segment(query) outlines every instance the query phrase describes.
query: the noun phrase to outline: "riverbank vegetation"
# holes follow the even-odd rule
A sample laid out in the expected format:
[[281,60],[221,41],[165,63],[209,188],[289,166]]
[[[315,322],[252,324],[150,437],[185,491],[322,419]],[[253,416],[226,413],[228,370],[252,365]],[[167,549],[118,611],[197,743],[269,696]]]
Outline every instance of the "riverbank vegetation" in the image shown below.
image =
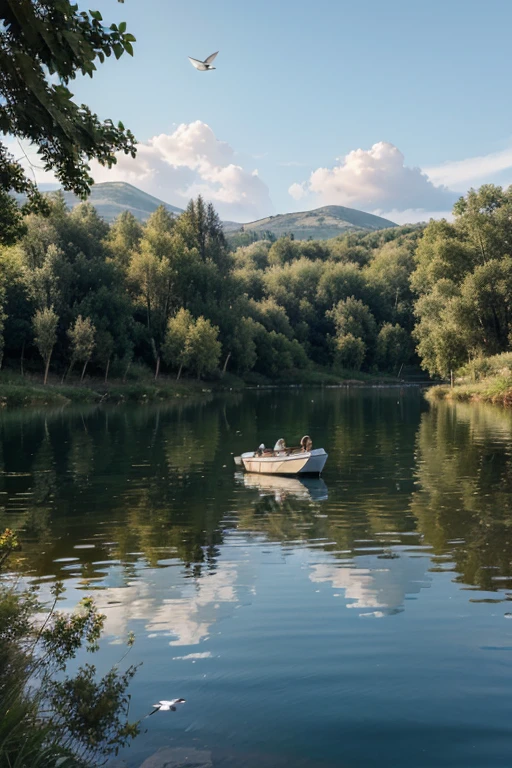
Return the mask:
[[446,399],[457,401],[480,401],[509,406],[512,405],[512,353],[503,353],[487,358],[477,358],[461,368],[453,386],[443,385],[432,387],[427,394],[428,398],[433,402]]
[[333,383],[371,375],[399,377],[405,365],[421,366],[432,377],[450,378],[464,367],[481,377],[486,359],[509,350],[512,326],[512,263],[507,244],[511,237],[512,194],[489,184],[459,200],[454,209],[454,220],[341,236],[328,241],[261,240],[233,249],[227,241],[215,209],[198,198],[177,218],[161,207],[142,225],[125,212],[110,227],[87,202],[68,211],[60,194],[48,197],[49,216],[31,213],[24,218],[25,233],[18,242],[0,249],[1,352],[6,369],[61,385],[83,382],[100,397],[116,397],[108,383],[129,384],[134,369],[153,379],[151,396],[163,397],[177,391],[169,381],[208,381],[208,386],[232,387],[234,381],[304,383],[313,380]]
[[69,212],[59,194],[49,198],[50,215],[29,214],[25,219],[26,234],[15,244],[0,250],[3,365],[22,374],[39,372],[43,382],[59,380],[63,386],[75,372],[84,381],[90,375],[107,384],[110,380],[129,381],[131,368],[144,366],[157,381],[162,373],[174,378],[219,381],[226,374],[272,381],[307,381],[309,376],[341,381],[359,372],[395,374],[411,359],[412,299],[408,278],[414,266],[413,251],[422,229],[414,227],[355,235],[326,242],[262,241],[230,251],[214,208],[198,198],[176,219],[161,207],[142,226],[127,212],[109,227],[86,202]]

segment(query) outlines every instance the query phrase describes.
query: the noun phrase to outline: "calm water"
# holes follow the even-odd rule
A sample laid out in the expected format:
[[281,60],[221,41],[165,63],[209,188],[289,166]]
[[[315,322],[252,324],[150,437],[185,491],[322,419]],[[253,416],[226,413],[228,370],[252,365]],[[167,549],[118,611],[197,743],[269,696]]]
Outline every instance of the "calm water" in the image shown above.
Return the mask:
[[[325,766],[347,768],[494,768],[512,765],[512,415],[497,408],[459,405],[429,408],[418,390],[382,389],[353,391],[330,389],[253,392],[213,399],[205,403],[110,409],[8,412],[0,414],[0,524],[23,529],[23,570],[45,591],[55,577],[66,580],[68,606],[92,592],[107,615],[107,637],[96,660],[102,671],[121,656],[127,631],[134,630],[137,640],[128,660],[143,663],[132,685],[133,715],[143,716],[158,699],[185,697],[188,703],[176,713],[157,713],[123,758],[133,767],[164,746],[208,752],[215,766]],[[330,453],[323,479],[311,482],[244,477],[236,472],[231,455],[283,436],[292,444],[307,432]]]

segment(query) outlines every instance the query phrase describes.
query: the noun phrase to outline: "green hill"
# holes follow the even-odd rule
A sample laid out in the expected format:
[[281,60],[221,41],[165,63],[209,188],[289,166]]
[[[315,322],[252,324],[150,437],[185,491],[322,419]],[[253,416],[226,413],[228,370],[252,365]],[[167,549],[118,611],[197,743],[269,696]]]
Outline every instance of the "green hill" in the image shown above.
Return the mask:
[[[229,221],[223,221],[224,231],[231,236],[241,232],[253,233],[257,237],[263,237],[269,232],[278,237],[287,234],[293,234],[296,239],[328,239],[349,231],[371,231],[396,226],[392,221],[354,209],[338,206],[326,206],[315,210],[271,216],[245,224]],[[105,220],[111,222],[122,212],[128,210],[140,221],[145,221],[158,206],[163,205],[172,213],[179,215],[183,210],[167,203],[125,182],[104,182],[93,185],[88,200]],[[67,205],[72,208],[81,202],[72,192],[63,192]],[[21,202],[22,196],[17,196]]]
[[328,239],[349,231],[371,231],[397,226],[394,222],[375,215],[347,207],[330,205],[315,210],[272,216],[242,225],[237,225],[230,222],[224,222],[225,231],[231,234],[237,231],[259,233],[270,232],[278,238],[286,234],[293,234],[296,239],[302,240],[310,238],[315,239]]
[[[128,210],[140,221],[146,220],[152,212],[156,210],[160,205],[164,205],[171,213],[180,214],[182,209],[168,204],[128,183],[122,182],[107,182],[94,184],[91,189],[91,193],[88,200],[105,220],[112,221],[122,212]],[[70,192],[63,192],[67,205],[71,208],[80,203],[80,199]]]

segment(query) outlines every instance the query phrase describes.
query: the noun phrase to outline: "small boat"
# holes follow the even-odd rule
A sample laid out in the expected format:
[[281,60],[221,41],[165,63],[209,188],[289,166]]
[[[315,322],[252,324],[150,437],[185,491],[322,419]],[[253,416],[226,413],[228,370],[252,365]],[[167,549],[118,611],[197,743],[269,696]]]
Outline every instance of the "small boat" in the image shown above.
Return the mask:
[[243,453],[240,457],[235,457],[235,464],[243,466],[246,471],[252,473],[278,475],[320,475],[325,465],[328,455],[323,448],[304,451],[300,449],[280,451],[250,452]]

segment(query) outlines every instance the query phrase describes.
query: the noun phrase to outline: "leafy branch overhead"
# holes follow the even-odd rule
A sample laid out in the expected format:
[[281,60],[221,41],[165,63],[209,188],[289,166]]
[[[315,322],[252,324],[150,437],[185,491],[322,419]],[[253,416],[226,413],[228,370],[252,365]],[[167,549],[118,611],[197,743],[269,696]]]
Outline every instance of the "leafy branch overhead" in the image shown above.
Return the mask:
[[[99,11],[79,11],[79,7],[68,0],[1,0],[0,9],[0,132],[37,147],[42,169],[52,170],[64,188],[83,198],[87,196],[93,181],[88,163],[93,159],[109,168],[116,163],[115,153],[123,152],[134,157],[136,152],[134,135],[119,121],[116,125],[111,119],[101,120],[87,105],[76,103],[69,85],[79,75],[93,76],[99,63],[112,56],[119,59],[125,52],[132,56],[135,37],[126,31],[126,22],[106,25]],[[21,231],[21,213],[8,193],[24,193],[28,195],[28,208],[44,209],[44,201],[18,159],[11,155],[4,144],[0,143],[0,242],[13,242]],[[20,155],[25,154],[20,144]]]

